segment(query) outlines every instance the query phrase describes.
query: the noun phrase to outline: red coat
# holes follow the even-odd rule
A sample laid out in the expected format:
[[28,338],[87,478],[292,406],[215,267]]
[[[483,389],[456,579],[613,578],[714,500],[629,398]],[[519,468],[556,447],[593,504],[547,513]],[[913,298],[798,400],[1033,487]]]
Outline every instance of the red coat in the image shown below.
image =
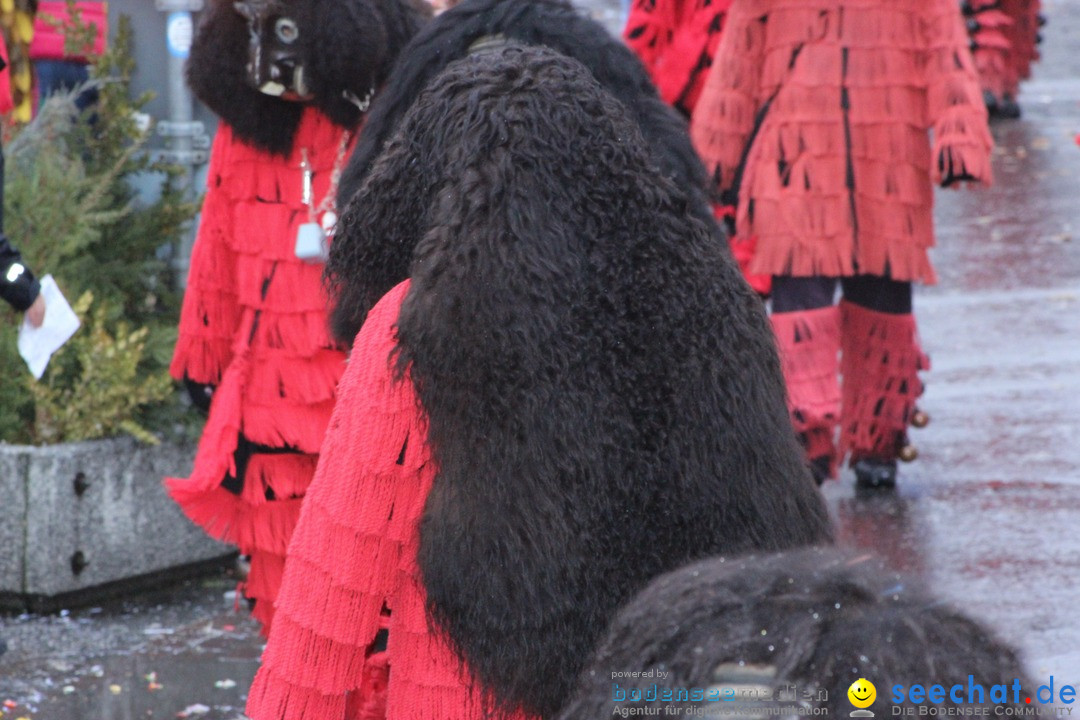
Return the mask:
[[[9,61],[9,56],[4,38],[0,33],[0,59],[3,63],[3,66],[0,70],[0,115],[6,114],[12,110],[14,106],[11,90],[11,75]],[[2,215],[2,210],[0,210],[0,215]]]
[[972,0],[964,5],[965,13],[970,13],[967,17],[967,27],[971,41],[972,55],[983,89],[992,95],[994,99],[1001,100],[1005,94],[1015,95],[1017,82],[1010,58],[1012,54],[1009,37],[1013,20],[999,8],[999,0]]
[[60,0],[40,0],[34,20],[34,32],[28,55],[34,60],[69,60],[86,61],[89,57],[101,55],[104,51],[107,34],[107,2],[95,0],[84,0],[75,3],[83,24],[94,28],[94,41],[74,54],[66,52],[64,27],[70,22],[67,3]]
[[753,272],[794,276],[846,276],[858,273],[885,276],[896,280],[933,282],[936,278],[926,251],[933,245],[932,184],[942,178],[939,160],[988,183],[991,144],[985,108],[969,52],[967,36],[956,0],[734,0],[713,66],[691,124],[692,140],[722,191],[731,191],[739,179],[735,228],[741,237],[758,237]]
[[1011,90],[1014,95],[1020,82],[1030,76],[1031,64],[1039,58],[1037,43],[1039,32],[1039,15],[1041,3],[1037,0],[1001,0],[1001,9],[1013,22],[1006,27],[1006,32],[1010,45],[1009,59],[1011,66],[1006,80],[1011,86]]
[[[206,196],[192,258],[171,375],[217,386],[193,470],[188,479],[167,479],[168,490],[188,516],[215,537],[238,546],[242,553],[251,555],[251,569],[245,593],[256,600],[255,614],[265,625],[269,623],[289,541],[302,499],[314,471],[346,357],[329,335],[326,298],[321,279],[323,266],[296,259],[294,249],[298,226],[309,218],[301,199],[301,151],[306,148],[313,171],[315,205],[330,192],[332,169],[343,162],[348,135],[319,112],[309,108],[305,112],[289,157],[273,156],[235,139],[228,125],[220,124],[212,149]],[[245,468],[235,466],[240,436],[256,446]],[[242,474],[242,489],[222,486],[227,474]]]
[[[370,713],[371,697],[358,697],[371,664],[387,662],[390,670],[385,709],[387,720],[479,720],[484,717],[481,698],[459,658],[429,626],[417,559],[420,520],[436,471],[426,440],[426,427],[411,381],[394,378],[391,356],[396,345],[394,325],[410,283],[404,281],[384,296],[369,314],[355,342],[316,475],[310,487],[291,545],[273,627],[245,711],[254,720],[340,720],[363,706]],[[384,625],[390,629],[385,654],[368,660],[377,631]]]

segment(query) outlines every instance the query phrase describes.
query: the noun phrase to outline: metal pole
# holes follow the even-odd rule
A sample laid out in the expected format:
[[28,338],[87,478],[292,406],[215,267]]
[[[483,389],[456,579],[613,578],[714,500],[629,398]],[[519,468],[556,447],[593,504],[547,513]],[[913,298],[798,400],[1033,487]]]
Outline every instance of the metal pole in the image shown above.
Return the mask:
[[[184,69],[189,53],[193,31],[192,13],[202,9],[204,0],[156,0],[155,5],[159,11],[167,13],[166,34],[168,56],[167,73],[167,85],[169,120],[157,123],[157,132],[166,139],[166,150],[158,154],[161,159],[182,166],[183,173],[179,181],[185,199],[194,198],[193,180],[195,167],[207,161],[209,141],[201,122],[194,121],[194,99],[184,77]],[[175,249],[172,264],[180,285],[185,287],[195,229],[189,226],[184,233],[179,248]]]

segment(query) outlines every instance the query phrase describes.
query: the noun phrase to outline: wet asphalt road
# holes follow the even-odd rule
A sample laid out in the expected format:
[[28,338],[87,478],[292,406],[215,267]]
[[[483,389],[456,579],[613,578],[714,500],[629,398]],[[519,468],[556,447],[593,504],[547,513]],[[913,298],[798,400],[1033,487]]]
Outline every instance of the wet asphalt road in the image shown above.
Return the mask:
[[[1033,679],[1080,685],[1080,145],[1080,0],[1045,0],[1044,58],[1022,90],[1023,119],[994,124],[996,187],[980,190],[942,191],[938,197],[938,247],[933,255],[941,283],[917,290],[916,309],[924,344],[934,363],[921,406],[932,415],[930,427],[912,432],[921,459],[904,467],[896,493],[857,494],[847,473],[824,489],[839,526],[840,542],[883,555],[892,564],[921,578],[941,596],[988,623],[1004,639],[1021,648]],[[0,635],[10,647],[0,661],[0,719],[125,720],[185,717],[225,720],[238,718],[263,645],[254,624],[225,597],[236,581],[225,576],[190,582],[149,597],[52,616],[0,617]],[[582,2],[610,27],[618,26],[617,5],[610,0]]]

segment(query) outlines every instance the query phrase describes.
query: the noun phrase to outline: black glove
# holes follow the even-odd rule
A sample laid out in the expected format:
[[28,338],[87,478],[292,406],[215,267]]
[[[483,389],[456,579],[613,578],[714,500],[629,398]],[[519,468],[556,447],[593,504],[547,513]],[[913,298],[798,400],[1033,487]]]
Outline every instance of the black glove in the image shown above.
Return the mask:
[[40,291],[40,285],[30,270],[23,264],[21,255],[8,241],[4,235],[0,232],[0,297],[12,305],[14,309],[21,312],[27,310],[37,298]]
[[977,178],[967,172],[966,168],[953,166],[952,157],[948,150],[943,150],[939,156],[938,161],[938,168],[942,175],[941,188],[947,188],[956,183],[968,181],[972,182],[977,181]]
[[186,389],[194,405],[204,412],[208,412],[210,407],[212,396],[216,386],[211,384],[198,383],[185,376],[183,381]]

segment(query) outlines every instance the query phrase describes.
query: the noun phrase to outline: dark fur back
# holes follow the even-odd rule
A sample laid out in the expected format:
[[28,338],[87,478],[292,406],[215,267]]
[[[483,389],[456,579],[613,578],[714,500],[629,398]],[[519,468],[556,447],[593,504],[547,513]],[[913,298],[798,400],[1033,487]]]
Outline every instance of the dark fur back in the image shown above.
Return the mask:
[[[876,685],[878,699],[870,708],[878,718],[891,716],[890,688],[894,685],[968,684],[968,674],[986,688],[1019,680],[1028,693],[1033,690],[1015,652],[978,623],[927,596],[905,578],[884,569],[878,561],[833,550],[807,549],[780,554],[706,559],[659,578],[618,613],[580,680],[578,687],[560,715],[561,720],[599,720],[613,717],[615,708],[652,706],[663,716],[662,706],[675,705],[679,716],[689,716],[690,702],[614,702],[613,682],[625,688],[705,688],[733,684],[739,662],[774,669],[774,698],[789,683],[818,697],[808,705],[827,708],[829,717],[845,717],[853,709],[846,695],[850,685],[862,676]],[[660,668],[667,677],[613,678],[613,673],[645,673]],[[797,703],[772,703],[790,707]]]
[[[345,208],[385,145],[423,88],[448,64],[465,56],[471,44],[480,37],[498,34],[525,44],[544,46],[582,62],[611,94],[623,103],[640,126],[657,163],[680,187],[704,190],[705,172],[689,140],[685,121],[661,100],[640,61],[620,40],[611,36],[600,24],[584,16],[564,0],[466,0],[428,23],[402,53],[384,90],[377,99],[341,181],[337,206]],[[393,252],[381,257],[377,248],[358,248],[338,241],[333,249],[327,271],[332,293],[338,300],[331,320],[336,334],[344,342],[352,342],[371,303],[407,275],[407,257]],[[372,290],[357,298],[351,291],[353,286],[339,277],[343,266],[360,264],[362,259],[348,256],[361,253],[386,275],[369,273]]]
[[826,509],[805,469],[788,420],[779,366],[765,312],[707,226],[691,212],[691,197],[656,169],[635,119],[578,63],[545,49],[516,46],[474,55],[449,67],[417,100],[347,211],[346,241],[385,244],[410,266],[412,285],[399,317],[400,363],[410,371],[430,424],[428,438],[440,469],[423,516],[419,561],[432,613],[480,680],[504,703],[551,715],[564,703],[573,679],[615,608],[656,575],[695,557],[754,548],[782,548],[829,539]]
[[[292,15],[300,27],[308,79],[316,98],[311,102],[341,127],[356,128],[362,117],[359,109],[341,96],[348,89],[360,98],[383,83],[397,54],[419,28],[424,14],[420,4],[413,5],[407,0],[287,0],[296,7]],[[194,37],[186,77],[196,96],[227,123],[241,140],[272,153],[289,154],[304,105],[265,95],[247,84],[248,25],[234,9],[232,0],[211,0]]]

